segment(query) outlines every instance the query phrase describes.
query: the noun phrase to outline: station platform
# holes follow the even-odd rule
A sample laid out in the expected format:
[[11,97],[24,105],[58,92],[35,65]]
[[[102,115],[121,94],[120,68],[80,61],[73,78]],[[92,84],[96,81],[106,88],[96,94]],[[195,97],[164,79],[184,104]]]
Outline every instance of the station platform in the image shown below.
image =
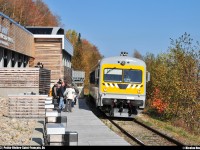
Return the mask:
[[63,123],[64,127],[65,125],[65,130],[68,132],[74,131],[78,133],[78,146],[131,146],[130,144],[121,137],[114,132],[108,127],[98,118],[97,118],[89,108],[86,103],[86,99],[79,99],[77,103],[73,106],[72,112],[61,112],[60,116],[67,116],[67,123]]

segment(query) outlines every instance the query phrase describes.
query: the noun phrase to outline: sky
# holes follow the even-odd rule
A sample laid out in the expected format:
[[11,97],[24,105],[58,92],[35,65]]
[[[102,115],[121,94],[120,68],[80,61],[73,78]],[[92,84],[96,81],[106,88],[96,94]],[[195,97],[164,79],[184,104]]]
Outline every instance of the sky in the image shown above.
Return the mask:
[[139,51],[144,57],[148,52],[156,55],[167,52],[170,46],[170,39],[177,39],[186,32],[186,33],[190,34],[194,41],[200,41],[200,0],[42,0],[46,3],[53,14],[60,16],[61,20],[62,26],[66,31],[70,29],[74,30],[78,33],[81,33],[81,38],[88,40],[92,44],[96,46],[103,57],[119,56],[122,51],[128,52],[129,56],[133,56],[134,50]]

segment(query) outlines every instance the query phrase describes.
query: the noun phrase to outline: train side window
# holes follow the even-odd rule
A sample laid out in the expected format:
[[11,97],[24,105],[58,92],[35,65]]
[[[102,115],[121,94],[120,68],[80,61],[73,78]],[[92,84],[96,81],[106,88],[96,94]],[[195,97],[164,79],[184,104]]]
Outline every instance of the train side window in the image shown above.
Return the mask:
[[90,82],[91,84],[95,84],[95,71],[94,71],[90,73]]
[[97,70],[98,78],[99,78],[100,73],[100,69]]
[[96,69],[95,72],[95,78],[98,78],[99,76],[98,69]]
[[99,73],[100,69],[98,67],[95,71],[95,84],[98,85],[99,83]]
[[98,79],[97,77],[96,82],[95,84],[98,85],[99,83],[99,77]]

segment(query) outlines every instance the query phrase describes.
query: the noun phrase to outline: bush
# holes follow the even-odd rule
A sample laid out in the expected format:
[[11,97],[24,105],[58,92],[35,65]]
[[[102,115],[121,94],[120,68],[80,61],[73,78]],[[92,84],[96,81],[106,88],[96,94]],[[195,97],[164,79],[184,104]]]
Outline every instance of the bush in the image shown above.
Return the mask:
[[177,118],[180,118],[184,120],[187,126],[193,130],[195,129],[199,129],[200,110],[198,97],[200,97],[200,56],[199,45],[195,46],[192,45],[192,41],[193,41],[187,33],[186,33],[177,40],[171,40],[171,46],[168,54],[161,54],[156,57],[152,54],[148,54],[145,59],[147,65],[147,69],[151,74],[151,81],[147,85],[147,100],[146,108],[148,113],[153,116],[158,116],[161,120],[168,119],[173,120]]

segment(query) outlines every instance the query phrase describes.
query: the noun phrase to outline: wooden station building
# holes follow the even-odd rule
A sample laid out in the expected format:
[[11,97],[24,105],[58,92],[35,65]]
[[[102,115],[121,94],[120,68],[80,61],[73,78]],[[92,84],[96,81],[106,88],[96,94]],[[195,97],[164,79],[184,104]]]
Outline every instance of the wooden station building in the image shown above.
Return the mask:
[[[5,96],[9,94],[16,94],[20,93],[33,92],[37,94],[47,94],[55,82],[57,82],[59,78],[61,78],[68,82],[72,81],[71,77],[72,73],[71,64],[71,59],[73,55],[73,47],[71,43],[65,38],[65,33],[63,28],[57,27],[24,27],[19,24],[7,16],[0,12],[0,97]],[[37,67],[38,62],[43,63],[43,68]]]

